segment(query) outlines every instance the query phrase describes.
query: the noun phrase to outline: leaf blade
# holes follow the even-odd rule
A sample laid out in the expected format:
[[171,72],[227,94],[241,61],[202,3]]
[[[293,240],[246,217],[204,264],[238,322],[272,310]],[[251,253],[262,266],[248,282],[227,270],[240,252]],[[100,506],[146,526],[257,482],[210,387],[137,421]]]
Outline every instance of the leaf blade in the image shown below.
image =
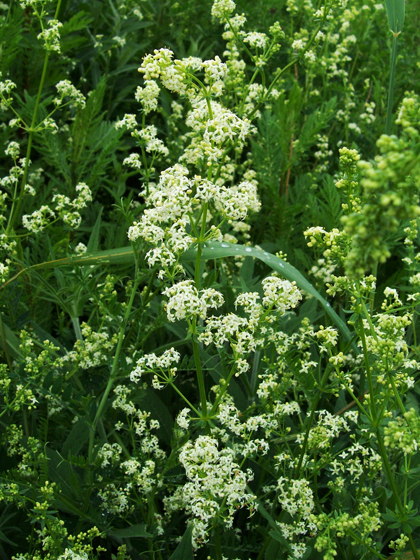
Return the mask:
[[404,24],[405,14],[405,0],[386,0],[386,8],[390,30],[395,34],[401,33]]
[[[230,245],[226,243],[212,242],[205,244],[202,255],[204,259],[213,259],[236,256],[244,256],[257,258],[290,281],[295,281],[297,286],[318,300],[326,312],[349,343],[352,339],[352,334],[345,323],[332,308],[331,306],[314,287],[295,267],[272,254],[254,247],[247,247],[238,244]],[[196,249],[190,249],[181,256],[181,261],[188,262],[195,260]]]

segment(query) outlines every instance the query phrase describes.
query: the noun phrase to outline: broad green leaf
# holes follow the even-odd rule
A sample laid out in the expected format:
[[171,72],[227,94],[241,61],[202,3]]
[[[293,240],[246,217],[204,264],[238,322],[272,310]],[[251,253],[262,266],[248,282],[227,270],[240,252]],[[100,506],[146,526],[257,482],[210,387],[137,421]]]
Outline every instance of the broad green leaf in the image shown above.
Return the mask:
[[191,524],[189,524],[183,536],[181,541],[176,549],[169,559],[170,560],[194,560],[194,556],[192,546],[192,530],[193,528]]
[[386,0],[386,8],[390,30],[395,34],[399,34],[402,30],[404,22],[405,16],[405,0]]
[[[246,247],[242,245],[215,242],[211,242],[205,244],[202,255],[204,259],[214,259],[226,257],[239,256],[254,257],[264,262],[274,270],[290,281],[295,281],[297,286],[318,300],[336,326],[341,332],[347,341],[351,341],[352,335],[344,321],[340,318],[330,305],[304,276],[293,266],[272,254],[257,248],[251,247]],[[186,262],[195,260],[196,249],[190,249],[183,254],[181,260]]]
[[142,524],[137,524],[126,528],[118,529],[112,528],[109,532],[110,535],[119,537],[120,538],[149,538],[153,536],[146,531],[146,525]]

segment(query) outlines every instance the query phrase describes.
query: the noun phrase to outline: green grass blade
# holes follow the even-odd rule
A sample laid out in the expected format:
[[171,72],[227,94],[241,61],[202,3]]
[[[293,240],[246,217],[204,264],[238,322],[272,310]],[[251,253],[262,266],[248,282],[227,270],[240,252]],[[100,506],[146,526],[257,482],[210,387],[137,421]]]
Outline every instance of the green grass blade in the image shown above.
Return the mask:
[[401,33],[404,24],[405,14],[405,0],[386,0],[386,8],[390,30],[395,34]]
[[[318,300],[336,326],[341,332],[349,343],[352,339],[352,335],[346,324],[337,314],[330,305],[304,276],[293,266],[272,254],[253,247],[246,247],[242,245],[214,242],[206,243],[203,249],[202,258],[207,259],[213,259],[236,256],[249,256],[257,258],[265,263],[289,281],[295,281],[297,286]],[[182,255],[181,261],[190,262],[195,260],[196,253],[196,249],[190,249]]]
[[[304,276],[293,266],[272,254],[253,247],[247,247],[237,244],[232,244],[213,242],[205,244],[202,255],[204,259],[213,259],[237,256],[250,256],[259,259],[290,281],[295,281],[297,286],[318,300],[334,323],[348,341],[352,340],[352,335],[344,321],[340,318],[330,305]],[[36,270],[50,269],[65,266],[83,266],[99,264],[129,264],[134,263],[134,250],[130,246],[110,250],[46,262],[29,267]],[[181,262],[194,262],[196,257],[196,249],[192,248],[185,252],[181,257]],[[27,269],[25,269],[6,283],[3,287],[18,276]]]
[[4,284],[0,288],[1,289],[5,287],[10,283],[16,279],[23,273],[30,270],[42,270],[58,268],[65,266],[82,266],[106,264],[134,264],[135,261],[133,249],[131,246],[93,253],[87,253],[83,255],[49,261],[37,264],[30,267],[24,268],[11,278]]

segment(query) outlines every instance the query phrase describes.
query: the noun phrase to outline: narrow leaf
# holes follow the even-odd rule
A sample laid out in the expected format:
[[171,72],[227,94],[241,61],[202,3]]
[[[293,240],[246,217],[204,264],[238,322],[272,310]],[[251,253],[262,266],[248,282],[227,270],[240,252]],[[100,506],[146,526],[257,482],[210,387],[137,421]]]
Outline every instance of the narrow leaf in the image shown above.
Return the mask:
[[111,529],[109,534],[121,538],[149,538],[153,536],[146,531],[146,526],[143,524],[137,524],[126,528],[120,529],[114,529],[116,528]]
[[0,347],[6,352],[6,347],[11,356],[15,358],[22,358],[22,354],[19,347],[20,345],[20,341],[10,328],[1,319],[0,330]]
[[66,459],[70,455],[78,455],[80,451],[89,438],[89,428],[86,417],[77,421],[73,426],[67,438],[63,444],[61,451],[61,455]]
[[169,559],[170,560],[194,560],[194,556],[192,546],[192,530],[193,528],[191,524],[189,524],[183,536],[181,541],[176,549]]
[[[257,258],[265,263],[277,272],[290,281],[295,281],[297,286],[318,300],[334,323],[341,332],[347,341],[351,341],[352,337],[351,333],[345,323],[331,307],[331,306],[305,277],[293,266],[272,254],[253,247],[246,247],[242,245],[214,242],[206,243],[202,254],[204,259],[213,259],[236,256],[244,256]],[[185,262],[195,261],[196,249],[190,249],[182,255],[181,260]]]
[[405,16],[405,0],[386,0],[386,8],[390,30],[395,34],[399,34],[402,30],[404,22]]
[[103,207],[101,207],[96,221],[91,233],[88,243],[86,254],[94,253],[98,251],[99,241],[99,237],[101,225],[101,218],[103,210]]

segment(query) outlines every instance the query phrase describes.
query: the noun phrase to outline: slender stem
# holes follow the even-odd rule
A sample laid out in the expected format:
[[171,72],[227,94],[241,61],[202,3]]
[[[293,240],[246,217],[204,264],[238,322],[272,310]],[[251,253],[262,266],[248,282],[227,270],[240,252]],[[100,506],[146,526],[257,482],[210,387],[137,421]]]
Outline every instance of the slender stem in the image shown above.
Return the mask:
[[0,314],[0,333],[2,340],[3,345],[3,349],[9,369],[10,373],[13,371],[13,366],[11,358],[9,353],[9,349],[7,343],[4,327],[1,315],[1,312]]
[[[369,297],[370,310],[372,313],[374,309],[375,295],[375,290],[372,290]],[[372,268],[372,274],[376,279],[377,277],[378,267],[378,263],[377,260]]]
[[228,388],[233,375],[235,373],[236,369],[235,365],[234,365],[229,373],[228,377],[218,396],[217,397],[215,402],[211,410],[210,415],[211,416],[212,416],[216,413],[217,409],[218,406],[223,396],[227,390]]
[[[134,283],[130,297],[123,320],[120,331],[116,350],[113,362],[109,379],[107,385],[103,394],[93,422],[89,440],[89,452],[88,456],[90,462],[92,459],[93,447],[95,434],[98,423],[101,418],[110,392],[111,392],[118,370],[117,368],[124,338],[126,328],[131,310],[137,290],[139,280],[137,279]],[[136,261],[135,278],[137,278],[138,272],[137,263]]]
[[330,373],[330,368],[326,366],[326,368],[320,382],[318,393],[310,408],[310,412],[307,418],[307,424],[306,428],[304,441],[302,446],[302,450],[300,455],[298,464],[295,471],[293,478],[298,479],[300,475],[300,471],[302,466],[304,457],[306,453],[309,437],[309,435],[311,428],[319,402],[321,398],[323,391],[325,385],[328,380]]
[[365,542],[364,542],[359,538],[355,532],[350,529],[346,529],[346,531],[353,540],[366,547],[373,555],[382,560],[386,560],[386,557],[380,553],[372,547]]
[[216,560],[222,560],[223,558],[221,546],[220,532],[218,524],[215,528],[214,539],[216,555]]
[[377,414],[376,407],[374,401],[374,395],[372,374],[370,364],[369,358],[369,354],[363,322],[363,319],[361,322],[360,336],[362,343],[363,351],[368,382],[369,392],[369,406],[373,422],[376,426]]
[[76,339],[83,342],[83,338],[80,326],[79,318],[76,316],[71,316],[71,319],[75,333],[76,337]]
[[[199,347],[198,343],[195,338],[196,334],[195,332],[192,339],[194,358],[196,368],[197,380],[199,388],[201,407],[202,411],[201,416],[203,419],[207,419],[207,402],[205,386],[204,377],[201,364],[201,359],[199,353]],[[194,317],[194,328],[195,330],[196,319]]]
[[[192,324],[192,342],[197,378],[199,389],[202,413],[202,418],[207,418],[207,402],[204,377],[201,362],[198,343],[196,339],[197,329],[197,317],[194,317]],[[201,278],[200,275],[202,252],[202,246],[205,235],[206,221],[208,206],[208,201],[203,206],[200,235],[197,241],[198,245],[195,266],[195,275],[194,277],[196,290],[200,290],[200,282]]]
[[176,386],[173,382],[169,382],[169,383],[171,386],[180,396],[192,410],[196,413],[198,417],[200,417],[200,413],[198,411],[184,395]]
[[[48,63],[50,55],[50,51],[47,51],[45,56],[43,68],[36,99],[31,124],[29,130],[29,134],[25,162],[24,172],[22,178],[19,196],[16,208],[15,207],[15,200],[13,202],[6,231],[7,235],[11,231],[16,220],[19,216],[22,204],[28,173],[33,139],[40,101],[45,81],[47,75]],[[61,0],[58,0],[54,19],[57,19],[61,4]]]
[[391,64],[389,80],[388,96],[387,107],[387,114],[385,132],[387,135],[391,135],[392,121],[392,116],[394,96],[395,82],[396,73],[397,51],[397,42],[399,33],[393,33],[392,45],[391,56]]
[[[386,476],[391,487],[394,498],[398,509],[401,516],[403,517],[405,513],[395,481],[389,461],[385,446],[378,426],[376,429],[376,433],[379,450],[385,470]],[[420,556],[416,546],[413,539],[412,534],[408,534],[410,535],[406,535],[409,539],[409,543],[414,557],[416,560],[420,560]]]

